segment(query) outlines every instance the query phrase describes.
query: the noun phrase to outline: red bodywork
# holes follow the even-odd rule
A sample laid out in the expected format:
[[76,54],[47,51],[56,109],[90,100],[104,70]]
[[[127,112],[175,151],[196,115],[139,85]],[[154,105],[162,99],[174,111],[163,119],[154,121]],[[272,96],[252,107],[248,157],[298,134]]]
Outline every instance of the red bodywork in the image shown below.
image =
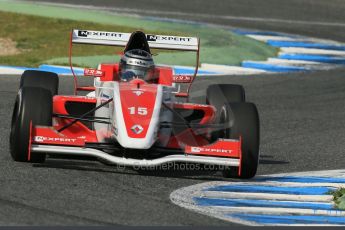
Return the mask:
[[[53,127],[33,127],[32,132],[32,144],[40,144],[84,147],[86,143],[97,143],[97,139],[96,132],[79,120],[78,122],[60,132],[57,131],[72,121],[73,119],[60,118],[56,117],[53,120]],[[198,135],[194,130],[186,129],[171,137],[167,147],[171,148],[180,149],[182,139],[184,144],[184,151],[186,154],[197,155],[219,156],[223,157],[240,158],[241,154],[241,141],[227,140],[220,140],[215,143],[209,143],[204,137],[204,135]],[[71,115],[67,110],[67,103],[89,104],[91,107],[96,105],[96,99],[84,96],[68,96],[56,95],[53,99],[53,114],[66,115]],[[215,114],[214,107],[210,105],[203,105],[188,103],[177,103],[172,105],[174,109],[193,110],[199,110],[203,112],[204,116],[199,122],[200,125],[205,125],[213,122]],[[101,77],[102,81],[114,81],[118,80],[117,74],[118,64],[106,64],[101,66],[101,71],[97,71],[97,75]],[[176,77],[173,76],[171,68],[162,67],[157,69],[159,76],[155,83],[167,85],[171,85]],[[124,90],[122,97],[131,98],[125,103],[138,103],[130,100],[137,100],[137,97],[133,97],[133,92]],[[130,119],[126,119],[126,127],[129,129],[133,123]],[[134,115],[129,115],[127,109],[123,107],[124,116],[129,117]],[[153,105],[150,106],[148,113],[152,115]],[[86,76],[91,72],[96,73],[96,71],[85,70]],[[186,78],[180,75],[178,81]],[[144,136],[146,132],[142,132],[141,135]],[[136,139],[142,136],[135,136]],[[151,96],[155,99],[155,94]],[[129,135],[132,132],[128,131]]]
[[[37,126],[32,128],[29,149],[31,145],[42,146],[50,146],[73,147],[87,148],[87,144],[99,144],[96,132],[90,124],[86,121],[75,121],[75,119],[96,106],[97,99],[93,97],[81,96],[74,95],[70,96],[57,95],[53,97],[53,127],[47,127]],[[169,137],[166,148],[180,150],[184,156],[208,156],[211,160],[214,156],[219,160],[236,159],[240,162],[237,165],[240,174],[242,156],[241,151],[241,139],[237,140],[218,139],[216,142],[211,143],[208,141],[210,126],[215,120],[215,108],[210,105],[204,105],[189,103],[172,103],[170,109],[182,111],[184,110],[193,111],[197,111],[203,114],[196,124],[199,128],[185,128],[180,130]],[[140,123],[144,128],[145,131],[135,135],[130,130],[133,125],[142,118],[135,114],[130,114],[129,107],[144,103],[147,107],[146,116],[150,118],[154,111],[154,106],[156,95],[156,89],[148,93],[141,99],[134,96],[132,86],[128,84],[121,84],[120,98],[126,98],[125,106],[121,100],[122,111],[126,126],[128,137],[141,138],[145,137],[149,123],[144,122]],[[145,88],[156,87],[158,85],[171,86],[175,84],[185,83],[189,84],[186,92],[180,93],[175,93],[175,97],[184,97],[188,99],[190,87],[197,73],[197,67],[194,76],[173,75],[173,69],[169,67],[156,67],[155,71],[154,78],[149,80],[149,84],[145,83]],[[119,81],[119,64],[101,64],[99,69],[85,69],[84,76],[98,77],[101,82],[106,82]],[[70,60],[71,67],[75,80],[75,94],[79,91],[94,91],[96,87],[90,86],[82,87],[78,86],[76,77],[73,72],[71,57]],[[139,86],[144,83],[140,81],[131,83]],[[197,64],[199,59],[199,47],[197,53]],[[70,58],[72,55],[72,48],[70,51]],[[30,150],[28,156],[30,159]],[[113,134],[109,133],[109,137]]]

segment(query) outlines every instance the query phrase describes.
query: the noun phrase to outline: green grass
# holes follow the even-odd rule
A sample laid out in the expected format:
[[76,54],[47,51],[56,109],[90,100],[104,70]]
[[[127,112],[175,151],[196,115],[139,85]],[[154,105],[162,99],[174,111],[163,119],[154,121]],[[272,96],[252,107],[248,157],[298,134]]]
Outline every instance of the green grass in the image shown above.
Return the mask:
[[[91,30],[119,31],[128,32],[132,32],[133,28],[122,26],[104,25],[102,24],[70,20],[49,18],[12,13],[0,12],[0,38],[9,38],[17,43],[17,47],[21,52],[20,54],[8,56],[0,56],[0,64],[5,65],[28,66],[32,67],[41,64],[46,60],[56,57],[63,57],[68,56],[69,48],[69,34],[72,28],[87,28]],[[76,45],[74,49],[74,53],[79,56],[102,55],[114,55],[123,49],[119,48],[102,46],[80,45]]]
[[333,202],[334,202],[336,207],[340,209],[345,210],[345,188],[340,188],[334,191],[329,191],[331,192],[327,193],[333,196]]
[[[201,25],[191,25],[187,23],[178,23],[154,21],[146,19],[115,15],[110,13],[91,10],[82,10],[28,3],[0,0],[0,37],[9,38],[17,42],[17,47],[23,51],[21,55],[0,57],[0,65],[14,65],[35,66],[45,63],[66,65],[68,61],[69,32],[72,28],[126,32],[131,32],[135,30],[142,30],[147,33],[194,36],[200,37],[201,43],[200,61],[204,63],[234,65],[239,65],[242,60],[262,60],[276,55],[277,49],[249,38],[237,35],[225,30]],[[78,45],[74,51],[74,64],[81,66],[95,66],[100,62],[115,61],[119,59],[114,55],[122,49],[97,46]],[[195,65],[195,55],[189,52],[189,54],[178,52],[164,52],[154,57],[155,61],[162,64]]]

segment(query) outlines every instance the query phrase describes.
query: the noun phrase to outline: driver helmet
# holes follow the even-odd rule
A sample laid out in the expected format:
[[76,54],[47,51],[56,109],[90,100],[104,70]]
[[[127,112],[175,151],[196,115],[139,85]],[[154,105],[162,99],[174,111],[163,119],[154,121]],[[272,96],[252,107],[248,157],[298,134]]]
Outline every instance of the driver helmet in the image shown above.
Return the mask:
[[154,63],[151,54],[146,51],[138,49],[134,49],[126,52],[121,58],[119,66],[120,77],[121,81],[129,81],[135,78],[138,78],[143,80],[148,81],[153,79],[154,71]]

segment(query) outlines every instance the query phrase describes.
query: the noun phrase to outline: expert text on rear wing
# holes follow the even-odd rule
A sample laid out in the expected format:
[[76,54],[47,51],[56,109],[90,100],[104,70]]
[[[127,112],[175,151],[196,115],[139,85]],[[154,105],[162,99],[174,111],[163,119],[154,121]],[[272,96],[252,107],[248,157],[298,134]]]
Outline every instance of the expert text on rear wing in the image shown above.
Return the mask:
[[[83,30],[74,29],[72,32],[72,43],[90,44],[99,45],[122,46],[126,46],[129,40],[131,35],[130,33],[112,32],[101,31]],[[193,51],[197,52],[199,49],[199,39],[196,37],[187,37],[179,36],[161,35],[147,34],[146,36],[148,43],[151,48],[162,49],[178,50],[189,51]]]

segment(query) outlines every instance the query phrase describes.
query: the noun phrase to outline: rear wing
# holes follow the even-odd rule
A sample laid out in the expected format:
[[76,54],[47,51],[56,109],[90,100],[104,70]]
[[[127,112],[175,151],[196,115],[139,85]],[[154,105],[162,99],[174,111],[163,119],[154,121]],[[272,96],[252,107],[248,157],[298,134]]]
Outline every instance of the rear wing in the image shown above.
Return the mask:
[[[131,36],[131,33],[110,32],[102,31],[80,30],[74,29],[72,33],[72,43],[87,44],[101,45],[118,46],[126,46]],[[199,39],[195,37],[170,36],[168,35],[159,35],[147,34],[146,37],[150,48],[163,49],[177,50],[190,51],[198,51],[199,47]]]
[[[74,72],[72,64],[72,50],[73,44],[83,44],[100,45],[115,46],[126,47],[132,35],[131,33],[113,32],[101,31],[85,30],[73,29],[71,33],[70,40],[70,49],[69,60],[72,73],[73,73],[75,85],[75,94],[79,91],[86,87],[78,87],[77,77]],[[193,77],[191,77],[190,82],[183,82],[185,83],[189,83],[185,93],[180,92],[175,95],[177,96],[184,97],[188,99],[190,89],[193,82],[197,74],[199,65],[200,42],[199,38],[195,37],[173,36],[167,35],[163,35],[145,34],[147,42],[150,48],[183,51],[189,51],[196,52],[196,62],[195,71]]]

